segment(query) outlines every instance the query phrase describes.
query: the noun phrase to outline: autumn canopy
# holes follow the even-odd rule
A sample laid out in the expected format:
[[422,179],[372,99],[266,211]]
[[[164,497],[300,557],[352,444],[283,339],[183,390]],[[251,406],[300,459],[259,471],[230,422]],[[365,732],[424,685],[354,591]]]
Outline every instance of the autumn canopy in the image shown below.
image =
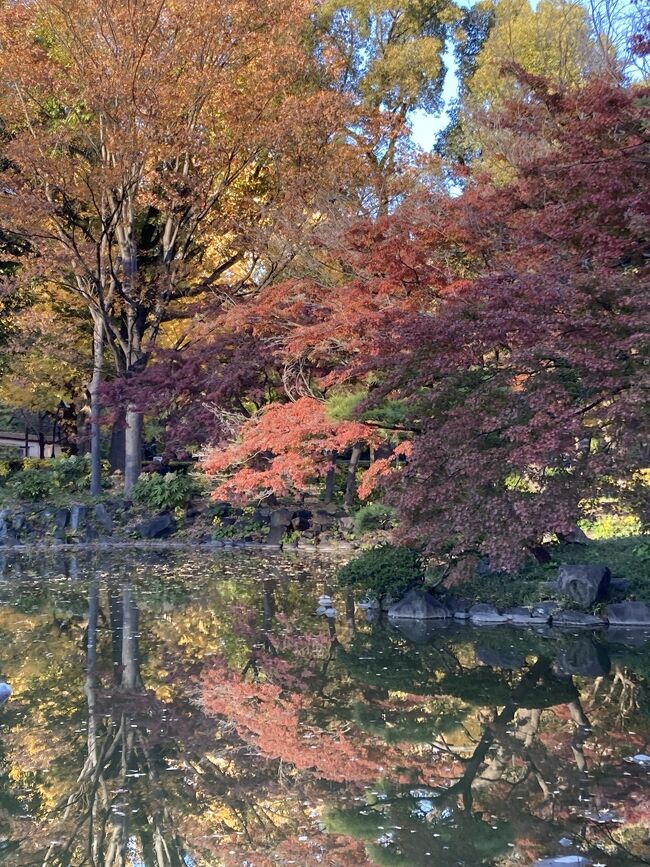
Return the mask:
[[393,510],[395,538],[437,559],[486,556],[503,566],[518,564],[547,537],[566,535],[605,502],[648,523],[650,328],[650,91],[647,86],[649,21],[641,3],[622,15],[617,3],[491,0],[466,7],[452,2],[226,0],[217,4],[193,0],[29,0],[0,4],[0,405],[33,414],[75,404],[76,429],[66,448],[92,455],[92,494],[100,495],[108,463],[129,496],[153,453],[165,461],[197,457],[214,498],[238,506],[336,500],[352,516],[369,504]]

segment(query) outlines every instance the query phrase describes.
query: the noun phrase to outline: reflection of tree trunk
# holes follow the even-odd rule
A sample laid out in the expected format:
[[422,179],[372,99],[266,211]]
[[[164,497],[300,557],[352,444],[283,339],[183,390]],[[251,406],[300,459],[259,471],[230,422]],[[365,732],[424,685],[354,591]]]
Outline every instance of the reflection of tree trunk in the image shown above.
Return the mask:
[[577,694],[575,699],[567,705],[572,718],[576,724],[577,728],[572,742],[571,747],[578,769],[583,773],[587,768],[587,763],[584,751],[584,743],[591,733],[591,726]]
[[96,674],[97,652],[97,633],[99,609],[99,586],[97,581],[93,581],[90,586],[89,595],[87,638],[87,653],[85,691],[88,711],[88,728],[87,733],[88,755],[92,757],[92,765],[97,766],[97,730],[96,707]]
[[108,590],[108,596],[109,612],[111,635],[111,650],[113,670],[113,677],[115,684],[119,684],[121,680],[122,658],[122,645],[123,613],[122,596],[120,587],[114,581],[109,581]]
[[[450,786],[436,800],[448,799],[452,795],[461,794],[465,810],[471,810],[473,802],[472,788],[495,740],[495,734],[499,729],[503,729],[513,720],[518,708],[518,704],[524,698],[531,686],[535,685],[548,671],[550,667],[550,660],[541,656],[532,667],[523,677],[514,691],[511,701],[503,707],[492,725],[487,728],[477,745],[471,757],[467,762],[462,777]],[[493,775],[498,770],[496,766],[492,770]]]
[[267,653],[275,654],[275,648],[271,640],[270,636],[273,626],[273,622],[276,610],[275,594],[276,584],[275,580],[265,580],[263,584],[263,628],[265,649]]
[[351,629],[354,633],[356,631],[355,612],[354,592],[348,591],[345,602],[346,606],[346,618]]
[[264,594],[263,592],[263,628],[265,632],[271,631],[276,608],[275,601],[275,596],[276,582],[273,580],[265,580],[263,583]]
[[126,689],[133,690],[141,690],[143,685],[140,673],[139,646],[138,634],[139,624],[139,613],[132,588],[125,584],[122,589],[122,669],[121,686]]

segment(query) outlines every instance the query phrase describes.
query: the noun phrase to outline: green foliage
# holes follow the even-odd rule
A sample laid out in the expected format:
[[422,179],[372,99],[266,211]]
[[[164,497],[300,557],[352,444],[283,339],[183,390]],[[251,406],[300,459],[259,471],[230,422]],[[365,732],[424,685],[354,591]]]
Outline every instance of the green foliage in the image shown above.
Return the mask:
[[186,474],[178,474],[173,472],[162,475],[155,473],[141,476],[133,488],[132,497],[135,502],[153,510],[171,510],[185,506],[197,491],[197,485],[193,478]]
[[402,594],[413,585],[422,582],[424,578],[424,569],[418,552],[411,548],[386,544],[368,550],[341,568],[337,574],[342,585],[357,587],[377,596],[389,595],[398,596]]
[[638,535],[641,530],[641,522],[637,516],[629,514],[622,514],[614,512],[601,515],[590,521],[584,522],[582,526],[587,535],[594,540],[601,540],[628,537]]
[[550,548],[553,558],[551,563],[543,565],[531,562],[516,573],[493,573],[475,576],[457,589],[466,597],[502,608],[533,604],[544,599],[555,599],[563,605],[567,600],[560,598],[557,592],[549,588],[546,582],[556,579],[559,564],[603,564],[609,567],[614,577],[626,579],[627,584],[624,590],[610,590],[610,601],[619,601],[626,597],[650,602],[650,537],[643,535],[619,535],[614,537],[592,540],[589,545],[559,544]]
[[237,518],[234,522],[230,522],[218,515],[214,517],[212,522],[213,526],[212,536],[214,540],[225,539],[243,540],[267,535],[270,529],[268,525],[259,522],[249,515],[245,515]]
[[1,472],[6,489],[18,499],[32,501],[48,499],[60,492],[77,493],[88,489],[90,481],[90,456],[79,457],[72,456],[43,460],[30,458],[23,461],[22,469],[7,473]]
[[494,573],[483,575],[476,575],[457,588],[462,595],[470,599],[494,605],[499,608],[506,608],[533,604],[553,596],[544,585],[544,581],[554,578],[557,571],[557,563],[542,576],[536,576],[532,577],[525,572],[512,574],[508,573]]
[[355,390],[337,392],[328,397],[327,404],[328,417],[336,421],[341,421],[357,419],[361,421],[371,421],[378,424],[383,424],[389,429],[403,424],[408,417],[410,408],[405,401],[386,399],[364,412],[359,413],[358,409],[362,402],[367,399],[369,393],[367,387]]
[[354,515],[354,532],[355,536],[361,536],[366,533],[376,530],[386,530],[394,526],[395,518],[395,510],[390,506],[380,503],[370,503],[361,507]]

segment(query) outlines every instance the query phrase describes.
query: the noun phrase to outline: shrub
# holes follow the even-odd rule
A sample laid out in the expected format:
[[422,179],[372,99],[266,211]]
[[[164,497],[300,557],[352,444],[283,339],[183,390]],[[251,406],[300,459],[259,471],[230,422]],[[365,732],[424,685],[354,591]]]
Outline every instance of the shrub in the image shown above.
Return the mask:
[[12,472],[5,478],[5,486],[13,492],[19,499],[34,501],[45,498],[59,491],[77,492],[87,490],[90,482],[90,456],[79,457],[71,456],[44,460],[29,458],[23,461],[22,468]]
[[342,585],[359,587],[377,597],[388,595],[398,597],[412,586],[422,582],[424,578],[424,569],[418,552],[411,548],[385,544],[368,550],[341,568],[337,574]]
[[54,484],[54,478],[52,473],[35,467],[29,467],[29,468],[21,470],[11,476],[8,480],[6,485],[20,500],[29,500],[34,501],[46,498],[52,491]]
[[153,510],[171,510],[185,506],[191,498],[197,491],[197,486],[192,477],[186,474],[179,474],[172,472],[164,475],[156,474],[142,475],[133,488],[132,495],[133,500]]
[[360,508],[354,515],[354,532],[355,536],[360,536],[368,532],[375,530],[385,530],[389,529],[394,525],[395,517],[395,510],[390,506],[380,503],[370,503]]

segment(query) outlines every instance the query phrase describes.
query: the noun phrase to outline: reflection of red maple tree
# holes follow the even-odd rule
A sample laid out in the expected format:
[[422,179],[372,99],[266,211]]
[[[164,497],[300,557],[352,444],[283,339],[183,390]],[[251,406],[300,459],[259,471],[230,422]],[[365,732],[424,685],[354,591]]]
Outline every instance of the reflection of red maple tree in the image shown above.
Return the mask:
[[219,715],[235,726],[241,738],[255,747],[266,757],[288,762],[297,769],[315,771],[319,777],[333,782],[358,781],[372,781],[383,775],[387,756],[364,746],[355,745],[341,732],[333,734],[304,723],[301,718],[306,700],[302,694],[286,692],[271,682],[248,682],[245,678],[229,669],[225,662],[217,659],[203,677],[203,706],[208,713]]

